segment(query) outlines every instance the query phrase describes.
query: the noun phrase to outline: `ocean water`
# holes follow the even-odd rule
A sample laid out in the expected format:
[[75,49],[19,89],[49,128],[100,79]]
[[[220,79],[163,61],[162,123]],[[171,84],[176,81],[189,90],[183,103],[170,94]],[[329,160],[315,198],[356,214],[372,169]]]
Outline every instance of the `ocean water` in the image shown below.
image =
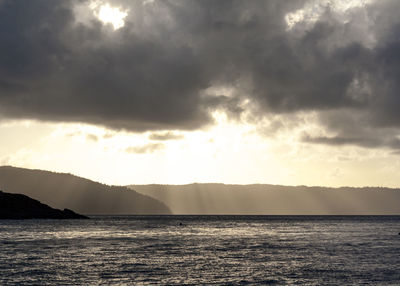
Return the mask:
[[205,284],[224,285],[242,285],[251,284],[274,285],[400,285],[400,216],[354,216],[348,217],[288,216],[122,216],[118,217],[96,216],[89,220],[30,220],[18,221],[6,220],[0,221],[0,285],[191,285]]

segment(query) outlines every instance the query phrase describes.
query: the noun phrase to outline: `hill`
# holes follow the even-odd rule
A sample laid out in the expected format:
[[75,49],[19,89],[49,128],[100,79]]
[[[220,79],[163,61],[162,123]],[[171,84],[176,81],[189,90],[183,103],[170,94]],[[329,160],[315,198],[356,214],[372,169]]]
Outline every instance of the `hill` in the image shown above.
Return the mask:
[[80,215],[68,209],[60,210],[52,208],[33,199],[27,196],[20,194],[13,194],[7,193],[0,191],[0,219],[66,219],[84,219],[88,217]]
[[112,215],[127,214],[169,214],[170,210],[165,204],[155,199],[136,192],[125,187],[111,186],[95,182],[69,174],[19,168],[4,166],[0,168],[0,189],[10,193],[21,193],[31,197],[37,199],[46,204],[59,209],[67,208],[83,214],[108,214]]
[[191,184],[187,185],[134,185],[128,186],[139,192],[160,200],[169,206],[173,214],[249,214],[284,215],[385,215],[400,214],[400,190],[396,189],[367,187],[363,188],[351,188],[347,187],[339,188],[312,187],[300,186],[287,186],[259,184],[251,185],[200,184]]

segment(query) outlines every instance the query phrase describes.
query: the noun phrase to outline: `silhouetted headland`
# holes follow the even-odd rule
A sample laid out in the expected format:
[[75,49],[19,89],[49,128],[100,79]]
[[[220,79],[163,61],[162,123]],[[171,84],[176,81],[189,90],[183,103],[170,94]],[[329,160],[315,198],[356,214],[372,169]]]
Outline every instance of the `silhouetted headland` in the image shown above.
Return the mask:
[[14,194],[6,193],[0,190],[0,219],[87,219],[88,217],[76,213],[71,210],[67,209],[62,210],[51,208],[51,207],[29,197],[25,195],[19,194]]
[[129,215],[132,214],[171,214],[170,209],[163,203],[146,195],[140,194],[126,187],[114,186],[110,186],[75,176],[70,174],[11,167],[12,166],[2,166],[0,169],[0,189],[9,193],[22,193],[38,200],[46,204],[59,209],[68,208],[83,214]]

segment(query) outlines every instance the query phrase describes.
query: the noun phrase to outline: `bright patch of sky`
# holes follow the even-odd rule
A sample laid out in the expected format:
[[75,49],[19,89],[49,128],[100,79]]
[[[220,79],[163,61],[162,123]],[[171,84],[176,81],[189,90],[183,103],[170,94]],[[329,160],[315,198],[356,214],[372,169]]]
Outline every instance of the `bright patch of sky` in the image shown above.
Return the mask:
[[336,147],[302,143],[299,139],[304,131],[311,132],[318,132],[318,126],[314,124],[312,116],[302,119],[308,124],[304,126],[284,128],[275,134],[263,133],[263,126],[267,126],[269,122],[260,122],[254,125],[228,120],[225,114],[220,111],[213,114],[217,124],[207,129],[189,132],[172,130],[166,133],[155,132],[135,133],[110,130],[90,125],[73,123],[65,124],[45,123],[34,121],[18,121],[0,124],[0,132],[3,136],[0,157],[1,165],[8,165],[70,173],[104,183],[120,185],[161,183],[162,184],[183,184],[197,182],[217,182],[243,184],[262,183],[291,185],[356,186],[375,185],[396,186],[400,185],[400,178],[396,175],[400,164],[400,158],[392,156],[389,150],[370,150],[353,146]]
[[342,19],[342,21],[346,22],[349,13],[353,9],[363,7],[370,4],[376,0],[314,0],[306,2],[303,8],[291,13],[289,13],[285,16],[285,20],[287,24],[289,30],[293,29],[297,25],[301,23],[311,26],[320,19],[323,14],[328,9],[338,17]]
[[94,1],[90,4],[90,8],[93,10],[93,14],[103,23],[106,24],[110,24],[113,26],[114,30],[117,30],[121,28],[125,25],[125,21],[123,20],[127,17],[128,13],[128,10],[123,10],[122,8],[118,7],[114,7],[107,3],[104,3],[104,4],[100,1]]

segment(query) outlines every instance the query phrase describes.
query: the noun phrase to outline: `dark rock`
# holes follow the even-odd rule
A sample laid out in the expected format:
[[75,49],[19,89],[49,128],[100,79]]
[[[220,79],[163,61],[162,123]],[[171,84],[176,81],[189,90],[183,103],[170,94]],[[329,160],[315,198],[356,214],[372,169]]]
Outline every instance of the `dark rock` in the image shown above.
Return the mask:
[[44,204],[25,195],[19,194],[15,194],[7,193],[0,191],[0,219],[85,219],[89,217],[78,214],[68,209],[60,210],[52,208]]

